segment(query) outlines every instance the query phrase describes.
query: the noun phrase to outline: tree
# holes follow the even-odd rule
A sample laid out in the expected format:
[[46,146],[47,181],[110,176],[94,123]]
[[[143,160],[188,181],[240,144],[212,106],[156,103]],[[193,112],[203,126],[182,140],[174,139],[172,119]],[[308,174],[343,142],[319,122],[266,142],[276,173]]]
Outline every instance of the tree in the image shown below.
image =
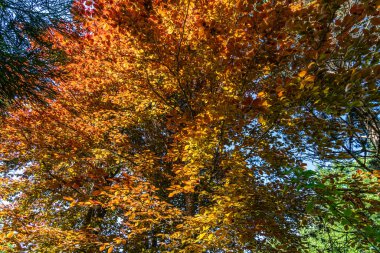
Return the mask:
[[380,200],[378,195],[379,183],[377,178],[371,173],[358,169],[354,161],[349,164],[335,164],[331,169],[319,169],[318,172],[312,173],[311,182],[308,186],[315,191],[314,195],[307,206],[307,210],[313,218],[305,227],[303,231],[307,245],[305,252],[378,252],[380,235],[379,231],[380,225],[378,213],[379,212]]
[[345,128],[341,120],[355,107],[372,108],[377,98],[378,58],[378,8],[375,1],[322,1],[304,2],[282,1],[169,1],[129,0],[105,1],[98,0],[89,10],[76,4],[77,20],[82,22],[83,37],[74,39],[57,37],[55,46],[71,56],[71,64],[65,67],[66,74],[57,80],[57,97],[44,109],[28,106],[9,112],[12,116],[3,120],[0,134],[2,169],[1,198],[7,201],[3,206],[0,245],[29,251],[74,252],[120,251],[129,252],[280,252],[299,252],[302,246],[301,226],[309,217],[305,210],[313,190],[298,187],[310,183],[307,176],[298,177],[304,159],[312,157],[322,160],[347,159],[342,149],[342,140],[351,131],[361,131],[354,125]]
[[1,76],[0,83],[0,106],[4,108],[6,106],[21,99],[29,99],[29,101],[37,101],[42,102],[44,97],[52,94],[52,79],[57,76],[57,68],[64,60],[62,52],[57,50],[52,47],[52,41],[48,38],[53,35],[48,32],[53,28],[57,31],[69,33],[69,29],[71,1],[67,0],[31,1],[25,0],[20,1],[6,0],[0,0],[0,60],[1,64],[0,71]]

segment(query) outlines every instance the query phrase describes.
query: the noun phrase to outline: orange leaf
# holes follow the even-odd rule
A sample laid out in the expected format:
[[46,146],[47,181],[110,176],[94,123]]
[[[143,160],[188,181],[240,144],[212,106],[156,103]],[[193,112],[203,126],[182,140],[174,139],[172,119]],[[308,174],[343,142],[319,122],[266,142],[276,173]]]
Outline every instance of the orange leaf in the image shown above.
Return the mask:
[[74,201],[74,200],[72,197],[68,197],[64,196],[63,199],[69,201]]
[[302,78],[308,73],[306,72],[308,71],[304,70],[298,73],[299,78],[300,77]]
[[9,232],[6,236],[6,238],[10,238],[13,237],[14,233],[14,231]]

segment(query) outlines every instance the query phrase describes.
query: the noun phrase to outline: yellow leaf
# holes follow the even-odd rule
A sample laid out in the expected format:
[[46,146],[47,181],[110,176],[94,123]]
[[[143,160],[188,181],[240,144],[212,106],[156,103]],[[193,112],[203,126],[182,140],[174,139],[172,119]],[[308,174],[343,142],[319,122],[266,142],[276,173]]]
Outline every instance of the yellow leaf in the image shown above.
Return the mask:
[[113,250],[113,246],[112,246],[108,249],[107,253],[111,253]]
[[265,126],[266,124],[266,122],[264,118],[260,115],[258,118],[258,120],[260,124]]
[[312,68],[316,63],[315,62],[311,62],[308,66],[308,69]]
[[104,250],[106,245],[104,243],[103,245],[99,247],[99,251],[103,251]]
[[309,82],[313,82],[315,80],[315,76],[312,76],[310,75],[306,77],[305,81]]
[[172,27],[168,27],[167,33],[170,34],[172,34],[174,32],[175,28],[171,26]]
[[266,66],[262,69],[264,70],[264,74],[269,74],[271,69],[270,68],[269,66]]
[[298,11],[302,9],[302,5],[300,4],[293,4],[295,5],[291,5],[290,8],[292,12],[294,12]]
[[223,90],[228,92],[232,92],[233,90],[233,88],[231,87],[226,86],[222,87]]
[[13,237],[14,233],[14,231],[9,232],[6,236],[6,238],[10,238]]
[[262,106],[266,107],[270,107],[271,105],[265,100],[262,104]]
[[170,198],[176,195],[177,193],[178,192],[174,191],[170,193],[169,193],[168,197]]
[[194,190],[193,186],[189,185],[185,185],[183,188],[184,190],[190,192],[194,192]]
[[265,96],[265,92],[262,91],[258,93],[257,96],[258,97],[264,97]]
[[308,73],[306,72],[308,71],[304,70],[300,72],[299,72],[298,76],[302,78]]

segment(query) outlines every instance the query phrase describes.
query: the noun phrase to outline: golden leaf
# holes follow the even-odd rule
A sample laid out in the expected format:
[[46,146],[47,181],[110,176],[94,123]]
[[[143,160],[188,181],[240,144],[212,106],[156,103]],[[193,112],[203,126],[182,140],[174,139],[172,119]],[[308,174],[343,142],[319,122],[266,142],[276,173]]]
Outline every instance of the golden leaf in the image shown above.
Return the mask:
[[174,191],[170,193],[169,193],[168,197],[170,198],[176,195],[177,193],[178,192]]
[[266,75],[270,73],[271,71],[269,70],[271,70],[269,66],[266,66],[262,69],[264,70],[264,74],[266,74]]
[[306,72],[308,71],[304,70],[298,73],[299,78],[300,77],[302,78],[308,73]]
[[264,97],[265,96],[265,92],[262,91],[258,93],[257,96],[258,97]]
[[266,107],[270,107],[271,106],[266,99],[262,104],[262,106]]
[[13,237],[14,233],[14,231],[9,232],[6,236],[6,238],[10,238]]
[[266,121],[261,114],[258,118],[259,123],[264,126],[266,125]]
[[64,196],[63,199],[69,201],[74,201],[74,200],[72,197],[68,197]]
[[305,80],[305,81],[309,82],[313,82],[315,80],[315,76],[312,76],[310,75],[306,77]]
[[103,251],[105,249],[106,245],[107,244],[103,244],[99,247],[99,251]]

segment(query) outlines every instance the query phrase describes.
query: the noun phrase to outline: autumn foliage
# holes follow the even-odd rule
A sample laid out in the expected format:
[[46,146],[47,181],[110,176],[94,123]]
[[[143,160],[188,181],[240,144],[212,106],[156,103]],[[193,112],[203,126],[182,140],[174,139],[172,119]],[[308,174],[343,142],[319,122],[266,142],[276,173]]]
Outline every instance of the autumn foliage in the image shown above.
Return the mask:
[[[360,131],[359,127],[348,125],[343,120],[355,107],[370,110],[378,106],[379,50],[379,2],[374,0],[351,1],[347,0],[317,1],[179,0],[97,0],[74,4],[73,10],[81,33],[80,38],[65,38],[57,32],[54,38],[55,47],[64,50],[72,58],[64,73],[57,81],[56,96],[47,107],[28,105],[10,112],[2,121],[0,131],[0,251],[16,252],[299,252],[304,248],[298,230],[308,222],[307,202],[313,193],[304,172],[306,160],[334,161],[355,158],[345,148],[347,136]],[[377,170],[368,170],[357,176],[371,179],[370,191],[378,189]],[[362,220],[364,226],[374,226],[373,219]],[[376,245],[374,238],[368,238],[372,245]]]

